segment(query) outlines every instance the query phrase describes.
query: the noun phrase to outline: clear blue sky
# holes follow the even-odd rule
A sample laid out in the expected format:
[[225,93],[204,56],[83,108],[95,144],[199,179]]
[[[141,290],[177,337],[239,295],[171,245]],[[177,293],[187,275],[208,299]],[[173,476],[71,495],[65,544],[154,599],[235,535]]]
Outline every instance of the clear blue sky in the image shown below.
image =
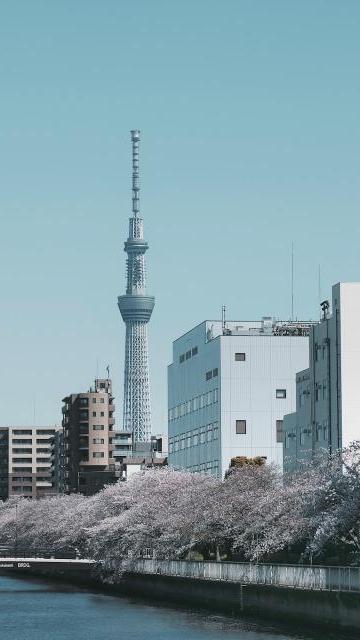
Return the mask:
[[295,242],[295,313],[299,318],[318,317],[318,266],[321,262],[323,298],[329,295],[331,284],[341,280],[359,280],[360,4],[357,0],[180,0],[30,0],[11,0],[0,4],[0,308],[0,424],[32,424],[34,397],[37,424],[55,423],[61,420],[61,399],[65,394],[86,389],[95,376],[98,358],[100,374],[109,362],[115,384],[118,424],[121,418],[124,329],[115,300],[125,287],[125,256],[123,249],[130,211],[130,128],[141,128],[142,211],[150,249],[148,253],[149,291],[157,301],[150,328],[154,431],[166,430],[166,367],[171,359],[171,341],[205,318],[219,317],[222,303],[234,319],[256,319],[266,314],[288,319],[291,306],[290,283],[291,241]]

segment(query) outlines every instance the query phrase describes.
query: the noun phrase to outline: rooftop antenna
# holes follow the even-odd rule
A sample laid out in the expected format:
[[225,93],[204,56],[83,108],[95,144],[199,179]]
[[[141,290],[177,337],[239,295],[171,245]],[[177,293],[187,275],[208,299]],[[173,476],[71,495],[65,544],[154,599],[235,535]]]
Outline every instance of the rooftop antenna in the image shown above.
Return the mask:
[[224,335],[226,332],[226,307],[224,304],[222,307],[222,331]]
[[107,365],[106,368],[107,374],[107,378],[110,379],[110,365]]
[[[321,289],[321,266],[319,263],[318,268],[318,303],[320,307],[321,305],[322,298]],[[321,317],[321,311],[320,313],[320,319]]]
[[291,321],[295,320],[294,319],[294,242],[292,242],[291,249]]
[[140,189],[139,178],[139,152],[140,130],[131,130],[132,148],[132,209],[134,217],[137,218],[139,214],[140,210],[139,193]]

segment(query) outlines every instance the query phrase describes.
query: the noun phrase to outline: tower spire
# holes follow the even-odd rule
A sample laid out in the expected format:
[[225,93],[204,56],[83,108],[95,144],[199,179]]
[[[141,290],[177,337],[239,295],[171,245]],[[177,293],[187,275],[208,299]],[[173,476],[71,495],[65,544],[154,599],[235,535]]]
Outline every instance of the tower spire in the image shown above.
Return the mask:
[[148,248],[148,244],[144,239],[143,221],[140,217],[139,190],[139,152],[140,130],[131,130],[132,148],[132,215],[129,219],[129,235],[124,247],[127,257],[127,275],[126,294],[118,297],[118,304],[121,315],[126,327],[125,350],[124,383],[123,428],[134,433],[134,441],[149,441],[151,436],[150,382],[149,375],[147,324],[150,319],[155,303],[155,298],[146,294],[146,282],[145,253]]
[[132,178],[132,209],[134,217],[138,216],[140,212],[139,191],[140,193],[139,174],[139,152],[140,130],[131,130],[132,150],[132,165],[133,169]]

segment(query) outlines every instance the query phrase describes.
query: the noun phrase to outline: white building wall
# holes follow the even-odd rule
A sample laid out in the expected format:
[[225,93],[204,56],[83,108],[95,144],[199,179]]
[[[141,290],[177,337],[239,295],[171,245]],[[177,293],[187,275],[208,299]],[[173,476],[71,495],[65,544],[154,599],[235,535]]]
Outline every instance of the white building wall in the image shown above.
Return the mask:
[[334,313],[340,308],[340,321],[341,377],[341,418],[342,446],[345,447],[353,441],[360,439],[360,394],[359,390],[360,382],[360,283],[339,283],[333,287]]
[[[300,368],[304,368],[308,362],[308,337],[286,337],[258,335],[250,336],[221,336],[221,429],[222,471],[225,472],[229,465],[231,458],[239,455],[250,457],[259,456],[266,457],[268,462],[274,463],[282,467],[283,460],[282,443],[277,441],[276,420],[282,420],[284,415],[295,408],[296,396],[295,373]],[[246,420],[246,434],[236,434],[236,420]],[[286,389],[286,399],[276,398],[276,389]],[[245,354],[246,361],[235,361],[236,352]]]

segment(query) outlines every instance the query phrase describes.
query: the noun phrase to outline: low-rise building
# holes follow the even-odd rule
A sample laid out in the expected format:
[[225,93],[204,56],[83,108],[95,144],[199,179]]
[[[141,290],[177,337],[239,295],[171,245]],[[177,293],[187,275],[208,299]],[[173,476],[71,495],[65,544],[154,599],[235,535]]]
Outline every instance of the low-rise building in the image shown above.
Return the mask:
[[169,465],[195,472],[204,472],[223,477],[232,459],[237,456],[255,457],[259,456],[282,467],[283,461],[283,415],[295,408],[295,373],[308,365],[308,338],[311,322],[281,322],[265,316],[261,321],[205,321],[173,342],[173,360],[168,369],[168,405]]
[[360,438],[360,396],[359,391],[360,333],[360,283],[338,283],[332,287],[332,303],[325,300],[322,304],[322,320],[311,328],[309,347],[309,368],[299,371],[296,376],[296,411],[284,417],[284,472],[292,472],[299,469],[316,456],[319,451],[333,452]]

